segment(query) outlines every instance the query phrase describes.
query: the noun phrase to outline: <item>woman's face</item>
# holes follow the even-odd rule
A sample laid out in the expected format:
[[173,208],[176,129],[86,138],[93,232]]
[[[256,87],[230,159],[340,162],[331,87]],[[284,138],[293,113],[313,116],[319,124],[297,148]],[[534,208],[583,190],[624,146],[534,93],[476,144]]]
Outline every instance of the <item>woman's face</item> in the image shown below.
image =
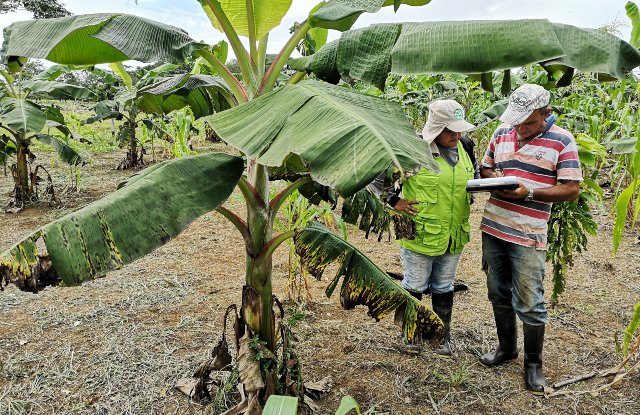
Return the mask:
[[461,133],[452,131],[445,128],[435,139],[436,143],[441,146],[449,148],[456,148],[461,136]]

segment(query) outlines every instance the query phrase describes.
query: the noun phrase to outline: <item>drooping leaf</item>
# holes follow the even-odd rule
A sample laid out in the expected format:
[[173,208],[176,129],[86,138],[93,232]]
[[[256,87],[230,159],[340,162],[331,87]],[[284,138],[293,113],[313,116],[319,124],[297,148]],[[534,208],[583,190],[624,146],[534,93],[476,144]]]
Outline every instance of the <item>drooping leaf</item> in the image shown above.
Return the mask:
[[268,399],[263,410],[262,415],[297,415],[298,411],[298,398],[296,397],[276,395],[271,395]]
[[90,65],[136,60],[144,62],[152,62],[159,61],[181,63],[191,56],[193,51],[206,45],[195,42],[182,29],[136,16],[123,14],[87,14],[58,18],[15,22],[4,29],[4,41],[1,53],[5,60],[17,57],[39,58],[62,64],[81,65]]
[[630,154],[634,153],[638,141],[638,137],[626,137],[614,140],[613,140],[606,144],[606,148],[614,154]]
[[[292,0],[270,0],[268,1],[252,0],[255,26],[256,39],[260,39],[272,29],[280,25],[281,21],[291,6]],[[249,33],[247,15],[247,0],[213,0],[218,2],[227,16],[233,27],[239,35],[248,37]],[[221,31],[221,27],[210,7],[203,0],[199,0],[202,6],[213,25]]]
[[121,79],[125,86],[129,91],[133,90],[133,80],[131,76],[127,71],[123,64],[120,61],[115,63],[110,63],[109,68]]
[[106,101],[101,101],[96,104],[93,109],[95,115],[85,120],[85,124],[91,124],[105,120],[110,119],[121,118],[122,116],[121,112],[118,110],[118,106],[116,102],[112,100],[104,100]]
[[316,182],[332,188],[347,198],[369,183],[391,163],[401,169],[407,170],[423,165],[432,165],[431,153],[426,142],[418,138],[397,104],[351,90],[316,81],[307,80],[295,85],[290,85],[245,104],[212,116],[206,120],[223,140],[239,149],[249,157],[258,157],[258,162],[268,166],[280,166],[291,153],[297,154],[310,168],[310,174]]
[[46,115],[39,106],[32,102],[24,99],[10,98],[3,98],[0,102],[0,125],[4,126],[12,131],[23,134],[33,133],[37,133],[41,131],[45,125],[46,121]]
[[62,141],[58,138],[47,134],[38,134],[34,137],[42,143],[47,144],[53,147],[56,151],[61,159],[68,164],[72,165],[85,164],[86,162],[80,154],[75,151],[72,147]]
[[631,31],[630,44],[636,48],[640,48],[640,12],[637,4],[633,2],[629,1],[625,6],[626,13],[631,21],[632,30]]
[[628,207],[630,205],[639,183],[634,181],[620,193],[615,204],[615,220],[613,236],[613,253],[616,254],[619,248],[623,235],[627,218]]
[[[0,278],[19,284],[29,279],[44,261],[51,261],[49,268],[67,285],[75,285],[105,274],[149,253],[180,233],[187,225],[204,213],[216,209],[231,193],[244,170],[243,159],[217,152],[191,157],[185,157],[161,163],[129,180],[128,184],[106,197],[41,228],[31,236],[0,255]],[[41,235],[49,255],[40,254],[34,244]],[[30,288],[36,290],[42,286],[37,285]]]
[[[356,79],[383,86],[388,73],[411,75],[429,73],[456,73],[475,74],[507,69],[542,62],[564,65],[581,71],[602,73],[620,78],[640,64],[640,52],[627,43],[608,33],[555,23],[544,20],[513,20],[509,21],[459,21],[407,23],[376,25],[343,33],[341,38],[326,45],[313,55],[290,61],[291,66],[295,69],[314,73],[321,79],[335,83],[341,77]],[[378,46],[374,51],[369,47],[374,44]]]
[[27,89],[35,93],[46,94],[54,98],[75,99],[85,100],[91,98],[96,95],[85,87],[53,81],[35,80],[33,81],[27,81],[23,82],[23,88]]
[[359,305],[369,306],[368,315],[378,320],[399,307],[406,306],[403,321],[403,333],[408,341],[419,339],[431,339],[440,337],[443,333],[442,323],[438,316],[391,279],[388,274],[379,268],[361,252],[356,248],[334,234],[322,225],[316,223],[307,227],[297,229],[294,238],[297,252],[306,268],[317,278],[321,277],[328,264],[336,261],[339,265],[338,273],[327,289],[327,295],[331,296],[341,278],[344,277],[341,289],[341,304],[346,309],[352,309]]
[[376,13],[384,6],[394,6],[396,12],[400,4],[415,6],[427,5],[432,0],[360,0],[356,1],[350,0],[328,0],[324,6],[310,15],[309,22],[312,27],[319,27],[343,31],[350,29],[361,14],[366,13]]
[[4,135],[0,135],[0,165],[5,165],[7,161],[7,158],[17,153],[17,149],[15,144],[13,140],[11,140],[8,136],[3,134]]
[[157,79],[151,84],[141,89],[138,93],[136,102],[139,108],[147,113],[164,114],[189,106],[195,118],[206,116],[230,108],[231,94],[225,82],[221,78],[208,75],[179,74],[170,77]]

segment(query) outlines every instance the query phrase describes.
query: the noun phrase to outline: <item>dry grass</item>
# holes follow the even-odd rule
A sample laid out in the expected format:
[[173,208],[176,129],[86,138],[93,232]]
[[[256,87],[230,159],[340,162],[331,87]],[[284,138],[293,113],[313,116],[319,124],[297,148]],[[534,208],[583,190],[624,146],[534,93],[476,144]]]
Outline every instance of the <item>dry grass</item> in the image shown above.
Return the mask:
[[[216,413],[213,406],[202,408],[172,388],[178,379],[188,376],[205,357],[221,331],[222,316],[228,304],[239,301],[244,262],[241,243],[234,230],[217,215],[209,213],[192,224],[182,235],[148,256],[102,279],[73,288],[49,288],[37,295],[20,292],[11,286],[0,294],[0,414],[167,414]],[[372,414],[476,413],[501,414],[640,414],[640,375],[633,376],[619,387],[597,397],[588,395],[547,399],[533,398],[523,389],[521,360],[492,370],[481,366],[476,357],[496,344],[496,340],[483,275],[479,268],[480,243],[476,232],[461,261],[459,277],[471,287],[469,292],[456,295],[453,320],[454,358],[446,359],[427,353],[417,356],[404,355],[396,348],[399,331],[388,318],[378,324],[366,316],[366,309],[341,310],[337,298],[327,299],[322,295],[327,282],[310,281],[313,298],[303,309],[294,330],[300,341],[297,347],[307,378],[315,380],[330,374],[336,382],[331,393],[319,401],[323,414],[333,414],[343,394],[351,394]],[[551,314],[544,358],[547,375],[551,383],[612,366],[620,359],[615,355],[614,336],[627,323],[633,305],[640,297],[640,249],[629,236],[617,258],[611,257],[610,218],[603,212],[597,219],[604,229],[571,271],[567,291]],[[112,154],[98,160],[82,174],[85,187],[80,195],[64,195],[65,208],[57,210],[35,209],[15,215],[0,215],[0,251],[35,228],[112,190],[117,182],[128,174],[105,169],[121,156]],[[352,240],[386,270],[401,271],[395,244],[376,243],[353,233]],[[281,252],[275,259],[275,293],[285,293],[287,260]],[[8,179],[0,177],[0,195],[8,194]],[[483,200],[474,205],[473,218],[477,225]],[[599,379],[566,388],[590,389]],[[232,197],[231,205],[238,208],[238,197]],[[55,169],[58,180],[64,175]]]

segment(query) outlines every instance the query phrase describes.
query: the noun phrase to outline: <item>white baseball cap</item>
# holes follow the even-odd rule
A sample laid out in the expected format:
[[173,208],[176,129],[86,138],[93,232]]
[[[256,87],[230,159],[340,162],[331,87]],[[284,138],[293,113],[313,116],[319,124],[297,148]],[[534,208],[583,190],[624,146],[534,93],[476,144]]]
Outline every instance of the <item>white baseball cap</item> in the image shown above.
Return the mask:
[[499,120],[512,125],[521,125],[535,110],[547,107],[550,102],[550,92],[540,85],[530,84],[525,84],[514,90],[511,94],[507,108]]
[[428,117],[422,133],[423,139],[430,143],[434,141],[437,136],[446,128],[454,132],[464,132],[472,130],[476,128],[474,125],[465,121],[465,113],[464,109],[459,103],[454,100],[437,100],[428,105]]

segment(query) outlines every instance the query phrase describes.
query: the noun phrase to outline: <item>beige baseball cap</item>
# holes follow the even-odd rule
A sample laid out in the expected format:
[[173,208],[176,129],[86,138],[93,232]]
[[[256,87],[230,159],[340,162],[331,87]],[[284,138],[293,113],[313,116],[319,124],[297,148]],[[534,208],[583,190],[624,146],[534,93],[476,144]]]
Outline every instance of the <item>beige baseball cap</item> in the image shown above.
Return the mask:
[[454,100],[439,100],[431,103],[428,107],[429,111],[427,121],[425,124],[422,135],[425,140],[430,143],[434,141],[437,136],[446,128],[451,131],[458,132],[464,132],[472,130],[476,128],[474,125],[465,121],[465,113],[464,109],[459,103]]
[[519,125],[528,119],[535,110],[543,108],[549,105],[550,101],[550,92],[540,85],[532,84],[525,84],[514,90],[511,94],[507,108],[500,118],[500,121],[513,125]]

